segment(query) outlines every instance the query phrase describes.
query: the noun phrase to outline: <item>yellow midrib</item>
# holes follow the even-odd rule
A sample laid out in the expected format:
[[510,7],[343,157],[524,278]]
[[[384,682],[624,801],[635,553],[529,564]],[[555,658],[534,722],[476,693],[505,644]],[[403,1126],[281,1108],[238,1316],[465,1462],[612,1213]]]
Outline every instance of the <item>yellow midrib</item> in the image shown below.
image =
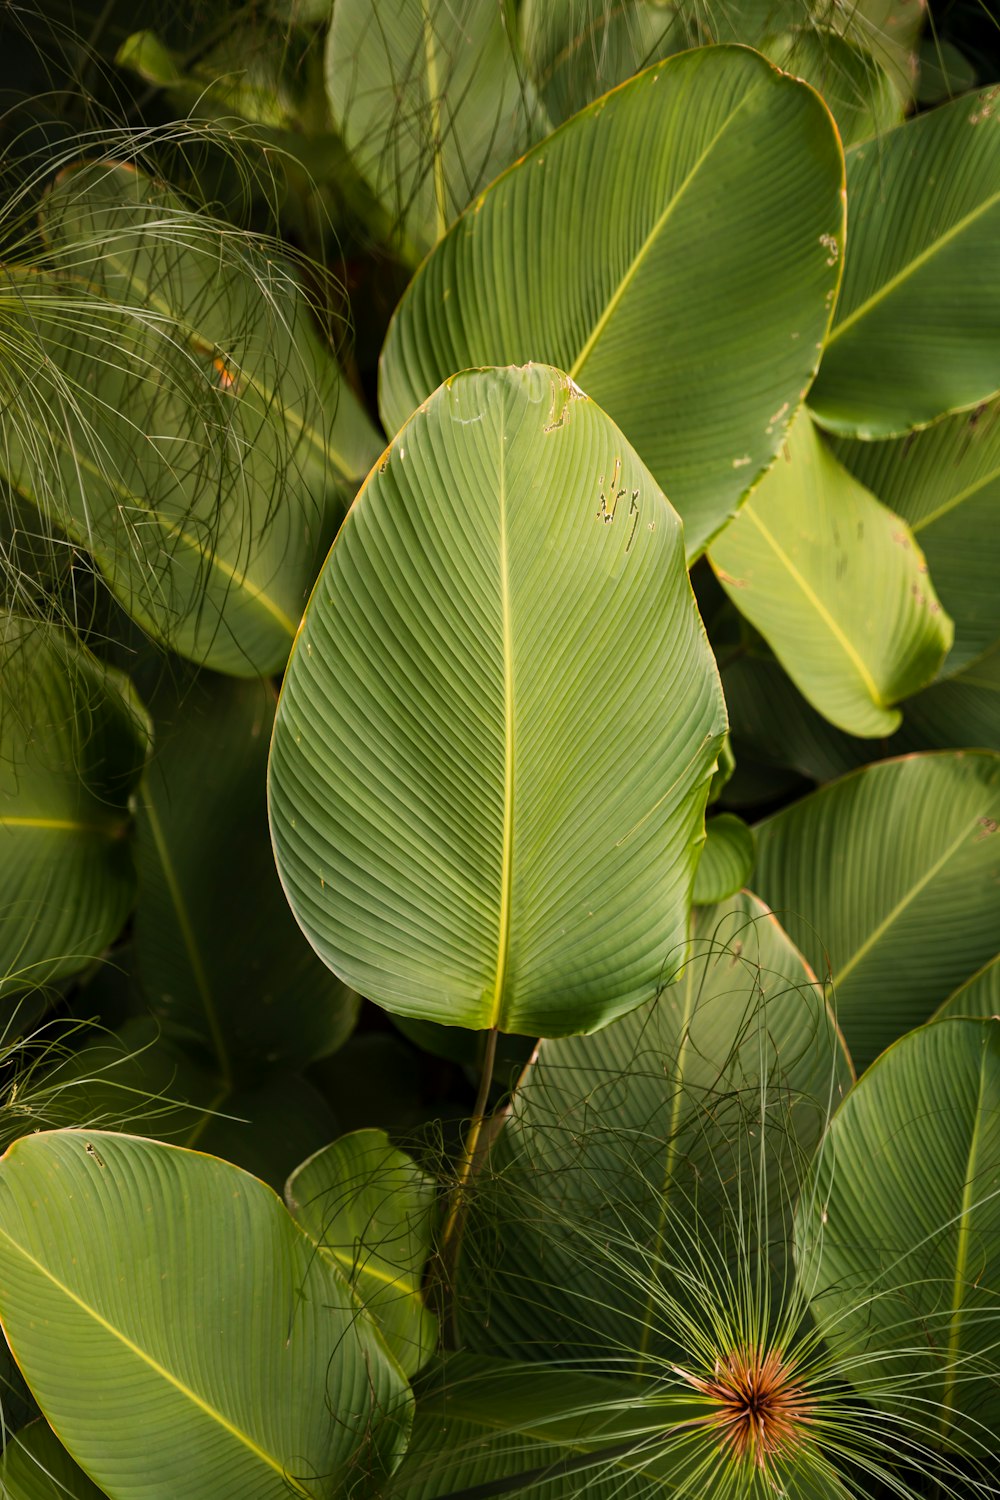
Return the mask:
[[[209,567],[216,569],[263,608],[292,639],[298,627],[265,592],[220,556],[215,550],[207,551],[198,540],[179,525],[143,503],[137,495],[101,470],[95,462],[79,452],[61,431],[44,433],[46,439],[54,439],[77,466],[110,488],[128,506],[151,516],[164,531],[195,551]],[[89,526],[84,531],[74,517],[72,526],[66,524],[68,518],[61,514],[58,522],[71,536],[74,531],[79,544],[111,570],[114,565],[107,555],[94,546]],[[41,504],[31,492],[19,485],[14,486],[32,504],[41,510]],[[32,427],[41,432],[41,426],[26,412]]]
[[0,815],[0,828],[27,828],[96,834],[113,839],[120,838],[126,832],[128,825],[126,820],[120,820],[104,825],[83,823],[73,819],[21,816],[10,816]]
[[7,1231],[0,1227],[0,1237],[37,1272],[133,1355],[240,1443],[260,1461],[283,1479],[297,1494],[308,1497],[309,1493],[286,1469],[284,1465],[263,1449],[246,1433],[144,1350],[63,1282],[41,1262],[14,1239]]
[[865,941],[859,946],[840,970],[830,977],[834,989],[842,983],[904,911],[929,884],[958,850],[968,837],[979,825],[978,818],[963,829],[954,841],[915,884],[908,890],[887,915],[873,930]]
[[827,349],[851,327],[870,312],[872,308],[889,296],[946,245],[1000,201],[1000,192],[992,195],[960,220],[947,232],[936,240],[899,271],[834,327],[826,341]]
[[803,575],[753,508],[752,501],[744,505],[742,513],[753,523],[824,623],[851,663],[861,679],[874,705],[880,708],[886,707],[873,675],[850,640],[809,582]]
[[576,380],[582,368],[663,229],[714,148],[748,102],[757,96],[760,85],[750,91],[731,112],[703,150],[678,188],[660,214],[609,299],[568,372],[571,379]]
[[[276,391],[239,366],[239,374],[263,400],[269,410],[274,409],[280,412],[283,419],[298,430],[306,440],[323,456],[332,459],[339,470],[342,478],[350,479],[358,478],[344,456],[318,433],[315,428],[279,399]],[[179,327],[195,345],[209,346],[213,351],[219,347],[214,341],[207,340],[174,309],[166,299],[158,295],[136,271],[109,251],[103,257],[113,267],[119,271],[150,305]]]
[[910,523],[912,532],[916,535],[973,497],[992,482],[1000,478],[1000,466],[989,472],[943,503],[919,520]]
[[504,803],[497,956],[492,1010],[487,1025],[498,1029],[502,1020],[509,954],[513,855],[514,753],[514,714],[513,641],[510,596],[506,495],[505,428],[504,413],[501,408],[499,424],[499,548],[504,686]]

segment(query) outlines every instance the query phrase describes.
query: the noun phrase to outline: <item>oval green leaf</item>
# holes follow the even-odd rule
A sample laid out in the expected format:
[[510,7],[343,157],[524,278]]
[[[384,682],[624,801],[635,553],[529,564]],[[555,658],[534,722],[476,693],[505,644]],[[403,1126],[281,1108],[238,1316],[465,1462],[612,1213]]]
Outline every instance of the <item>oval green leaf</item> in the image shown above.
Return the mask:
[[997,887],[1000,882],[1000,755],[980,751],[913,755],[867,767],[822,789],[758,825],[755,883],[821,978],[828,978],[840,1024],[857,1063],[866,1064],[903,1032],[922,1022],[961,983],[997,952]]
[[416,274],[391,323],[380,364],[380,404],[387,431],[394,431],[451,372],[475,366],[545,361],[569,372],[621,427],[684,520],[688,556],[697,556],[771,462],[815,371],[839,277],[843,229],[843,160],[831,116],[815,93],[744,48],[701,48],[656,65],[575,116],[500,178],[465,213]]
[[177,1500],[178,1496],[212,1495],[215,1500],[285,1500],[288,1495],[314,1496],[347,1485],[351,1476],[391,1471],[405,1442],[410,1405],[406,1383],[338,1271],[313,1246],[268,1187],[224,1162],[157,1143],[98,1132],[63,1131],[27,1136],[13,1145],[0,1162],[0,1316],[5,1334],[48,1421],[79,1465],[117,1500]]
[[924,552],[943,605],[955,622],[955,640],[944,667],[945,675],[954,676],[1000,640],[1000,403],[996,400],[970,413],[949,417],[903,439],[868,442],[841,440],[833,446],[842,463],[889,507],[905,519]]
[[331,1257],[350,1281],[407,1376],[415,1374],[436,1349],[438,1321],[424,1303],[420,1287],[431,1251],[437,1212],[437,1183],[408,1156],[392,1146],[384,1130],[361,1130],[341,1137],[303,1162],[288,1179],[284,1198],[292,1215],[324,1255]]
[[709,788],[726,725],[718,676],[686,575],[680,521],[615,425],[564,374],[543,366],[460,374],[440,388],[400,432],[358,495],[319,579],[286,674],[275,724],[269,774],[272,835],[284,888],[303,928],[323,958],[351,985],[391,1011],[468,1027],[553,1035],[594,1029],[655,993],[682,961],[687,912]]
[[925,687],[934,677],[952,641],[952,626],[937,600],[922,554],[905,523],[852,478],[828,451],[806,412],[801,412],[790,433],[785,453],[710,550],[711,563],[727,594],[767,641],[805,698],[838,727],[853,735],[872,737],[890,735],[901,723],[901,713],[889,706]]
[[147,721],[132,688],[120,674],[104,666],[49,622],[0,613],[0,938],[0,995],[41,986],[86,967],[118,935],[136,898],[131,806],[149,746]]
[[836,317],[809,402],[822,425],[834,432],[868,439],[896,435],[987,399],[1000,389],[1000,346],[995,333],[1000,317],[1000,278],[996,276],[995,249],[1000,222],[1000,97],[988,89],[926,113],[848,153],[848,192],[851,216],[851,236]]
[[864,1382],[876,1402],[912,1414],[915,1391],[919,1392],[920,1426],[936,1426],[939,1440],[983,1451],[1000,1432],[1000,1385],[997,1380],[996,1326],[1000,1276],[1000,1021],[953,1019],[923,1027],[902,1038],[873,1065],[837,1112],[797,1224],[800,1281],[847,1376]]

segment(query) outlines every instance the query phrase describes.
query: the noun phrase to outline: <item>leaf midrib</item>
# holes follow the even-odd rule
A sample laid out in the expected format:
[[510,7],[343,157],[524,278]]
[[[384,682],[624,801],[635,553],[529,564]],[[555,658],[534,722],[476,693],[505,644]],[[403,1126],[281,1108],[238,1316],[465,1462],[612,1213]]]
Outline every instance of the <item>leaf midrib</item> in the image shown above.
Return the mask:
[[492,1008],[487,1025],[490,1029],[499,1028],[504,1017],[504,998],[509,960],[513,868],[514,742],[513,636],[511,612],[507,526],[505,411],[501,404],[499,419],[498,501],[499,507],[499,553],[504,689],[504,802],[497,954]]
[[758,83],[739,102],[713,136],[658,217],[597,319],[568,373],[571,379],[576,379],[663,229],[692,183],[724,134],[746,105],[758,95],[764,85]]
[[[55,441],[77,466],[110,488],[122,502],[149,517],[167,533],[196,552],[207,566],[216,570],[243,593],[255,604],[260,606],[293,640],[298,627],[265,591],[250,581],[248,577],[223,559],[215,549],[208,550],[178,523],[168,520],[160,511],[151,509],[138,496],[117,480],[108,476],[94,461],[79,451],[61,430],[45,431],[30,413],[25,412],[28,422],[48,440]],[[76,518],[63,512],[57,517],[60,527],[90,553],[109,574],[117,567],[114,558],[95,545],[90,526],[83,527]],[[44,506],[26,485],[11,480],[18,493],[41,512]]]
[[831,977],[830,983],[835,990],[843,982],[913,901],[930,883],[960,848],[967,838],[980,825],[977,817],[971,824],[964,826],[959,835],[918,881],[913,884],[884,918],[858,947],[840,970]]
[[838,338],[904,283],[945,246],[986,213],[1000,202],[1000,191],[997,191],[957,222],[952,228],[929,245],[833,328],[826,340],[826,348],[832,346]]
[[883,709],[887,708],[873,675],[853,644],[812,586],[799,570],[766,525],[753,508],[753,502],[747,502],[742,511],[754,524],[783,566],[819,616],[858,674],[874,706]]
[[0,1237],[37,1272],[133,1355],[245,1447],[250,1453],[274,1472],[298,1494],[307,1497],[309,1493],[279,1460],[262,1448],[246,1433],[138,1345],[62,1281],[47,1267],[14,1239],[6,1230],[0,1227]]

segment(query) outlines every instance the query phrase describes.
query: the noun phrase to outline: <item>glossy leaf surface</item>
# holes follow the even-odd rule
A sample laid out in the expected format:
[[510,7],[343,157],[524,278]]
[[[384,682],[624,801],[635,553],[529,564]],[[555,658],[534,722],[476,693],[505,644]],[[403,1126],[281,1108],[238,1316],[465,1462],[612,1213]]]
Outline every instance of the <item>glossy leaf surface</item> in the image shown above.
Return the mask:
[[924,1021],[949,994],[996,952],[1000,899],[1000,756],[983,751],[908,756],[868,767],[831,784],[758,825],[755,883],[821,978],[829,978],[838,1018],[856,1062],[863,1066],[903,1032]]
[[141,776],[149,744],[146,718],[126,679],[102,665],[52,625],[0,613],[0,843],[0,992],[8,995],[77,972],[99,956],[122,928],[136,897],[130,802]]
[[363,1129],[341,1137],[303,1162],[288,1179],[284,1198],[294,1218],[324,1254],[330,1257],[347,1277],[406,1374],[413,1375],[436,1349],[438,1320],[424,1304],[420,1286],[430,1253],[437,1211],[437,1185],[409,1156],[393,1147],[384,1131]]
[[539,1035],[592,1030],[655,993],[682,961],[686,919],[707,794],[726,725],[717,673],[687,580],[679,519],[614,424],[561,372],[531,367],[461,374],[441,387],[398,435],[360,493],[338,537],[307,611],[279,702],[270,763],[270,813],[279,870],[294,911],[317,950],[346,981],[388,1009],[418,1018]]
[[879,1058],[839,1109],[821,1158],[815,1188],[797,1224],[801,1280],[835,1350],[856,1362],[856,1377],[867,1383],[881,1376],[881,1400],[912,1412],[914,1381],[926,1416],[946,1443],[969,1443],[979,1450],[1000,1428],[1000,1385],[997,1380],[996,1325],[1000,1278],[1000,1020],[953,1020],[938,1022],[911,1032]]
[[868,439],[899,434],[989,398],[1000,389],[1000,347],[994,334],[1000,315],[1000,282],[995,274],[995,247],[1000,219],[1000,101],[993,90],[957,99],[848,152],[848,195],[851,217],[851,235],[841,295],[809,406],[830,431]]
[[731,599],[768,642],[803,695],[836,726],[858,736],[886,736],[898,727],[902,714],[890,706],[930,683],[952,642],[952,624],[941,608],[922,554],[905,522],[854,480],[827,449],[805,411],[794,423],[784,454],[710,550],[712,565]]
[[409,1395],[401,1374],[355,1304],[345,1280],[298,1229],[274,1194],[257,1180],[220,1161],[137,1138],[68,1130],[25,1137],[9,1149],[0,1165],[0,1314],[6,1335],[45,1414],[75,1459],[117,1500],[175,1500],[178,1495],[257,1500],[328,1492],[365,1472],[391,1468],[405,1439]]
[[773,459],[816,368],[839,278],[843,235],[842,158],[831,116],[813,92],[744,48],[708,48],[685,53],[643,73],[581,112],[508,171],[471,206],[416,274],[391,323],[381,360],[380,405],[387,431],[394,431],[446,376],[465,367],[544,361],[565,370],[617,421],[684,520],[688,556],[696,556]]

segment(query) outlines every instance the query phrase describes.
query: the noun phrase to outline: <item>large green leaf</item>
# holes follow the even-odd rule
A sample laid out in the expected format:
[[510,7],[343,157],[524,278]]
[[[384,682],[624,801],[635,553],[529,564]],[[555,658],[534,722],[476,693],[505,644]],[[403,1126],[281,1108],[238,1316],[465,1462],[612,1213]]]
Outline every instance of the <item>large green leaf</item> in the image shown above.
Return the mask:
[[209,1157],[126,1136],[68,1131],[28,1136],[9,1149],[0,1165],[0,1310],[5,1334],[46,1416],[74,1458],[115,1500],[175,1500],[179,1495],[250,1500],[347,1492],[369,1472],[391,1469],[405,1440],[409,1400],[405,1381],[335,1267],[313,1247],[269,1188],[236,1168]]
[[483,5],[480,0],[339,0],[334,9],[326,56],[327,89],[333,118],[359,171],[376,193],[400,230],[405,253],[417,257],[431,247],[476,193],[545,130],[547,122],[518,63],[515,48],[516,23],[508,0]]
[[41,1421],[35,1421],[7,1441],[0,1464],[0,1488],[5,1500],[102,1500],[103,1494],[73,1461],[47,1425]]
[[0,281],[6,332],[0,375],[5,404],[5,443],[0,459],[6,477],[76,544],[90,553],[121,603],[151,634],[193,659],[242,676],[280,670],[347,487],[350,493],[378,449],[374,433],[310,325],[309,308],[289,269],[183,205],[168,191],[120,165],[90,165],[63,174],[46,200],[43,223],[49,249],[41,271],[7,270]]
[[837,726],[857,736],[886,736],[899,726],[902,715],[891,706],[931,682],[953,640],[951,620],[942,612],[921,553],[905,523],[854,480],[826,448],[805,410],[794,423],[785,453],[710,550],[711,563],[730,598],[765,638],[806,699]]
[[821,1134],[830,1108],[850,1085],[852,1071],[818,982],[773,916],[755,896],[745,893],[695,913],[692,956],[679,983],[595,1036],[542,1041],[522,1078],[469,1220],[457,1300],[465,1345],[531,1360],[595,1360],[610,1372],[627,1375],[694,1359],[719,1336],[716,1322],[728,1320],[729,1339],[742,1314],[765,1325],[782,1317],[786,1242],[797,1181]]
[[414,1374],[436,1349],[437,1319],[422,1302],[421,1283],[430,1254],[437,1209],[437,1185],[410,1157],[393,1147],[383,1130],[360,1130],[342,1137],[305,1160],[289,1177],[284,1196],[292,1215],[324,1254],[330,1256],[347,1276],[406,1374]]
[[1000,219],[1000,111],[994,91],[987,90],[944,105],[848,152],[848,193],[851,209],[851,233],[842,291],[809,404],[823,425],[834,432],[868,439],[901,434],[947,413],[975,405],[1000,390],[1000,345],[994,333],[1000,316],[1000,282],[995,273],[995,247]]
[[941,1439],[971,1443],[979,1452],[1000,1434],[1000,1361],[996,1352],[1000,1293],[1000,1020],[954,1020],[938,1022],[907,1034],[875,1063],[838,1111],[797,1226],[801,1281],[848,1378],[881,1387],[881,1401],[910,1411],[916,1394],[927,1426],[938,1428]]
[[721,1459],[716,1441],[697,1425],[706,1412],[677,1381],[673,1390],[665,1390],[663,1379],[624,1383],[570,1368],[520,1365],[508,1361],[458,1355],[441,1364],[419,1396],[413,1441],[403,1464],[385,1489],[387,1500],[482,1500],[508,1495],[534,1500],[658,1500],[666,1494],[697,1495],[707,1500],[729,1500],[737,1492],[747,1500],[763,1500],[777,1488],[791,1500],[845,1500],[846,1493],[824,1462],[808,1451],[779,1461],[767,1476],[748,1474]]
[[164,678],[149,700],[156,725],[156,749],[147,773],[137,818],[137,859],[140,887],[134,930],[136,964],[146,997],[168,1033],[211,1054],[223,1082],[230,1086],[234,1077],[253,1078],[265,1066],[297,1067],[333,1050],[350,1035],[359,1002],[320,962],[293,919],[276,875],[266,821],[265,788],[267,750],[276,700],[269,684],[190,673]]
[[131,801],[139,781],[149,742],[145,715],[125,678],[103,666],[50,623],[0,613],[0,994],[40,986],[86,967],[117,936],[135,900],[136,884],[131,835]]
[[519,11],[526,67],[538,88],[552,123],[560,123],[640,70],[689,45],[688,30],[680,8],[647,0],[524,0]]
[[549,1035],[594,1029],[653,994],[679,966],[706,799],[726,725],[718,677],[686,576],[680,521],[617,428],[566,376],[543,365],[466,373],[442,385],[398,435],[358,496],[319,579],[287,671],[276,719],[269,773],[272,834],[284,887],[302,926],[322,956],[357,990],[400,1014],[480,1028]]
[[620,425],[684,519],[688,556],[697,555],[772,461],[815,370],[838,282],[843,234],[843,163],[832,119],[814,92],[744,48],[703,48],[655,66],[574,117],[505,174],[470,207],[417,273],[394,316],[382,355],[380,401],[387,430],[395,430],[444,377],[465,367],[542,360],[567,370]]
[[856,1061],[866,1063],[903,1032],[927,1019],[936,1006],[997,951],[1000,875],[1000,755],[981,751],[907,756],[864,768],[822,789],[758,825],[755,883],[821,977],[828,976],[840,1023]]
[[943,604],[955,621],[956,639],[943,670],[951,677],[1000,640],[1000,589],[996,586],[1000,567],[1000,401],[972,413],[952,416],[904,439],[869,442],[841,440],[834,449],[853,474],[907,521],[924,551]]

